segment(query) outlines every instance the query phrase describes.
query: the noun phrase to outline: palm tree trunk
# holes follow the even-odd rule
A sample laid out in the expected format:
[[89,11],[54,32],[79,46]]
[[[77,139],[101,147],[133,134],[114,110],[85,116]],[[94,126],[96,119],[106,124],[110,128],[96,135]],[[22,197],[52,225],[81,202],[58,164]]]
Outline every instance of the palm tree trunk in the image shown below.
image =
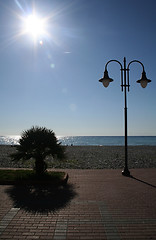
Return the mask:
[[39,154],[36,158],[35,163],[35,170],[37,175],[43,175],[46,169],[46,163],[44,161],[43,157],[40,155]]

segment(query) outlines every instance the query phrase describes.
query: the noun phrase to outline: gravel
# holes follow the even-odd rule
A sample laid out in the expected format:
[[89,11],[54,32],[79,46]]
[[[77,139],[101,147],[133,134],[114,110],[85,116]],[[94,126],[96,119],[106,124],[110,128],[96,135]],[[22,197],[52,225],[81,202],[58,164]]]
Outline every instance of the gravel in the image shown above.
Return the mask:
[[[116,169],[124,167],[124,158],[125,160],[124,151],[124,146],[66,146],[66,155],[67,157],[65,161],[60,161],[56,159],[47,158],[48,166],[50,168],[60,168],[83,169]],[[128,146],[128,164],[129,168],[156,168],[156,146]],[[0,145],[0,168],[22,168],[24,167],[29,168],[33,168],[34,161],[31,160],[27,162],[13,162],[10,157],[10,154],[16,152],[16,147],[8,145]]]

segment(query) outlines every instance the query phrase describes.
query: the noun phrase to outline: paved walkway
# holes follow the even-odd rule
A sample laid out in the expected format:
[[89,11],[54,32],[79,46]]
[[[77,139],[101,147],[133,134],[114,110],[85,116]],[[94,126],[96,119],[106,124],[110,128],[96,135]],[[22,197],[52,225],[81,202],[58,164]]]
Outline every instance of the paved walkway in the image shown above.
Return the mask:
[[34,188],[17,186],[0,186],[0,239],[10,240],[11,239],[42,239],[46,240],[85,239],[106,239],[110,240],[127,239],[156,239],[156,169],[131,169],[132,178],[125,177],[121,175],[121,170],[105,170],[65,170],[69,175],[69,186],[58,189],[52,189],[51,186]]

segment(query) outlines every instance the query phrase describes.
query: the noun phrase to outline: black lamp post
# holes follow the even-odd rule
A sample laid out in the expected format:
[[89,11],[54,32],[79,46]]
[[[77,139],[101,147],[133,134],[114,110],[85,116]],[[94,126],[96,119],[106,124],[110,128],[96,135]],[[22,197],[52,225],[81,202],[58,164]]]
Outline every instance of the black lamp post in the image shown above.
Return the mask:
[[124,65],[123,65],[117,60],[111,60],[106,63],[105,67],[104,76],[99,81],[103,83],[104,87],[108,87],[109,83],[113,81],[113,79],[109,78],[108,72],[107,69],[107,65],[111,62],[116,62],[120,65],[121,69],[121,88],[122,92],[124,89],[124,94],[125,106],[124,110],[125,116],[125,166],[123,171],[122,172],[123,175],[126,176],[130,176],[130,172],[128,168],[128,160],[127,143],[127,88],[129,92],[129,88],[130,86],[129,83],[129,66],[132,65],[130,64],[135,62],[140,63],[143,69],[141,79],[137,81],[138,84],[139,82],[144,89],[150,81],[151,83],[151,80],[147,79],[146,74],[144,68],[144,66],[140,61],[136,60],[130,61],[126,68],[126,58],[124,58]]

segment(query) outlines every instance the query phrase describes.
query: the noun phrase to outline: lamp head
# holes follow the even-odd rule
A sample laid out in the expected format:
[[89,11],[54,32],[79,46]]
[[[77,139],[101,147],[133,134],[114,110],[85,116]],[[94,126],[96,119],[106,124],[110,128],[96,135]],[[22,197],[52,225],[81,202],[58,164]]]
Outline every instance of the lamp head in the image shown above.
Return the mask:
[[148,85],[147,84],[151,82],[151,81],[152,80],[148,79],[147,80],[146,73],[147,72],[143,71],[141,77],[141,79],[136,81],[138,82],[136,83],[140,83],[143,88],[144,88]]
[[99,82],[102,82],[104,87],[108,87],[110,82],[114,81],[112,80],[114,79],[109,78],[108,72],[109,71],[105,70],[103,78],[100,79]]

